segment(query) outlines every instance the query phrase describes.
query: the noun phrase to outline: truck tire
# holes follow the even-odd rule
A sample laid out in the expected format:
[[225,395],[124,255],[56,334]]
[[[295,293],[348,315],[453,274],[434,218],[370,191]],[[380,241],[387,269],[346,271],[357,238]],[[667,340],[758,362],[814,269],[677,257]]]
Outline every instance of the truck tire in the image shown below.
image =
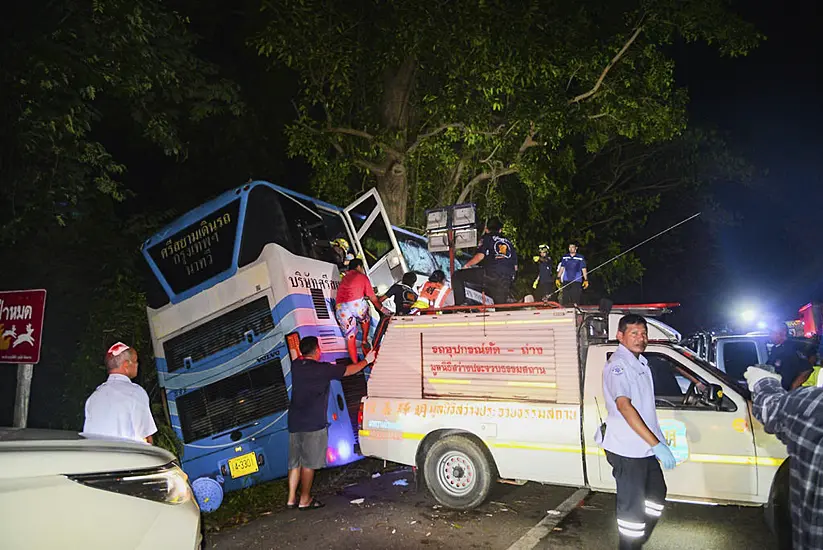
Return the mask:
[[470,510],[480,505],[488,496],[494,475],[490,459],[481,445],[466,436],[458,435],[451,435],[438,440],[430,447],[424,459],[423,471],[426,484],[437,502],[446,507],[458,510]]
[[790,503],[790,464],[788,458],[780,467],[774,479],[768,502],[764,508],[766,523],[776,538],[780,550],[792,548],[792,538]]

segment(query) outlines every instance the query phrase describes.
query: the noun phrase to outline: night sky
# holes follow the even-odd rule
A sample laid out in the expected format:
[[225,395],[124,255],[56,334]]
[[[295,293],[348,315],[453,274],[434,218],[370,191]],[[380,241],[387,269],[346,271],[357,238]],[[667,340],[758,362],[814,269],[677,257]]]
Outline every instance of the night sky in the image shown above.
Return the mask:
[[[782,3],[757,0],[736,3],[741,14],[767,36],[767,40],[745,58],[721,58],[707,46],[691,45],[678,49],[678,81],[690,89],[690,122],[722,131],[733,151],[747,158],[759,171],[751,188],[730,187],[715,190],[720,205],[739,216],[736,224],[718,228],[715,235],[719,246],[720,275],[706,282],[713,319],[705,324],[722,323],[746,307],[784,320],[796,317],[797,308],[812,300],[823,300],[823,254],[821,250],[823,190],[823,72],[818,37],[823,27],[823,19],[811,3],[792,2]],[[704,261],[706,252],[698,241],[691,256],[696,264]],[[647,272],[646,279],[655,280],[654,272]]]

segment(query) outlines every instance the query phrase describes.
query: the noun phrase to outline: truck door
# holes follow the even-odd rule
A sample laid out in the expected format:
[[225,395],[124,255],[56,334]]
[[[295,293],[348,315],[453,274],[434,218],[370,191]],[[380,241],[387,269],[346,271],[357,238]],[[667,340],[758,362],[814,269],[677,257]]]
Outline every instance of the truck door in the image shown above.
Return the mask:
[[352,245],[363,260],[372,283],[379,291],[384,292],[395,282],[399,280],[408,269],[388,217],[377,190],[373,188],[344,209],[344,217],[356,233]]
[[[758,492],[757,481],[756,455],[748,407],[744,398],[731,387],[668,347],[650,346],[643,355],[647,358],[653,376],[658,417],[664,434],[676,457],[686,459],[666,475],[669,495],[702,499],[733,500],[748,501]],[[700,400],[695,393],[695,386],[719,384],[724,392],[719,409]]]

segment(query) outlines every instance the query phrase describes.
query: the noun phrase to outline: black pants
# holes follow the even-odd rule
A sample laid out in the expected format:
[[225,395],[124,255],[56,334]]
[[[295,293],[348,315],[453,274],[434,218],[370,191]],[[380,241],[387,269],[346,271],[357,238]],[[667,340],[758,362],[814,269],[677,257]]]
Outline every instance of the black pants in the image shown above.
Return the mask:
[[[562,292],[562,305],[570,307],[575,305],[579,305],[581,300],[582,287],[582,283],[578,281],[564,284]],[[568,286],[564,285],[568,284]]]
[[620,539],[619,550],[638,549],[648,540],[663,510],[667,489],[660,465],[655,457],[637,458],[628,458],[606,451],[607,460],[612,467],[617,487],[616,515]]
[[548,297],[550,299],[552,299],[551,295],[554,290],[554,286],[553,281],[549,280],[544,282],[543,281],[539,282],[536,293],[535,298],[538,301]]
[[452,279],[452,284],[454,295],[455,305],[465,305],[465,283],[469,283],[481,286],[484,292],[493,299],[495,303],[506,303],[511,285],[511,281],[507,281],[486,273],[486,269],[482,267],[457,270]]

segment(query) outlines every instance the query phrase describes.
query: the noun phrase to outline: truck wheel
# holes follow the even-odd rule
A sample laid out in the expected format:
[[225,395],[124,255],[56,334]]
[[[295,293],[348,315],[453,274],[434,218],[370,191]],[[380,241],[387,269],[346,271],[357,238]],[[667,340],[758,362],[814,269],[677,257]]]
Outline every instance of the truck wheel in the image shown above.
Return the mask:
[[488,497],[493,477],[493,471],[488,457],[479,444],[464,436],[455,435],[441,438],[433,444],[426,455],[423,467],[425,481],[435,499],[445,507],[460,510],[469,510],[478,506]]
[[790,499],[790,473],[789,458],[779,469],[774,479],[768,502],[764,510],[768,527],[776,537],[779,549],[790,549],[792,545],[791,515],[789,497]]

